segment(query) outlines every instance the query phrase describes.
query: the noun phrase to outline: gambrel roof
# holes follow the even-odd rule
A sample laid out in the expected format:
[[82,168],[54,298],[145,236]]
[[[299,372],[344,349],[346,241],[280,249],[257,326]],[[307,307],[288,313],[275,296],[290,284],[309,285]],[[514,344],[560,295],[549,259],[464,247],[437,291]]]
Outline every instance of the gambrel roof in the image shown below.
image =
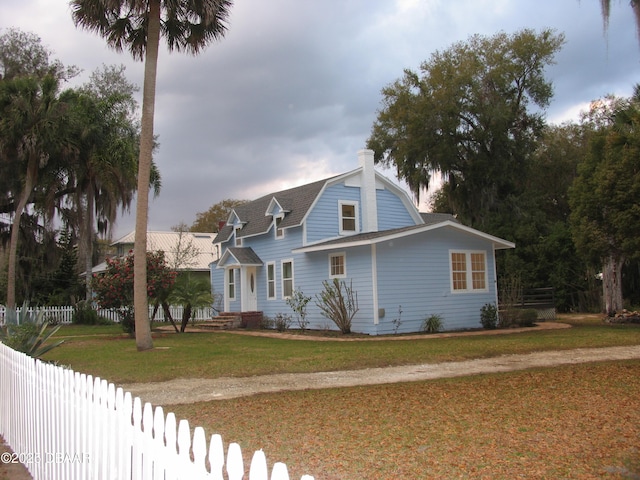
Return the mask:
[[[227,224],[221,229],[214,241],[216,243],[228,241],[232,236],[235,226],[242,226],[237,233],[239,239],[267,233],[273,224],[273,215],[269,214],[275,205],[279,205],[285,213],[277,228],[285,229],[300,226],[303,222],[324,188],[333,184],[356,177],[362,172],[363,168],[361,167],[355,170],[297,187],[269,194],[255,200],[234,208],[229,216]],[[398,192],[408,206],[411,202],[409,198],[401,188],[379,173],[375,171],[375,179],[380,188],[385,188]],[[422,219],[412,204],[408,211],[417,223],[423,223]]]

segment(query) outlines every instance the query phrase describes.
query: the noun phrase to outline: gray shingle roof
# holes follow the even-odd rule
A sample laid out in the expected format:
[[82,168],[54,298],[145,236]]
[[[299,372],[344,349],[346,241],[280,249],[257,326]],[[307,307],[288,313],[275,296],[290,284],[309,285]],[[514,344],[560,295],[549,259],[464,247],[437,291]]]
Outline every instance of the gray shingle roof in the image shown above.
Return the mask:
[[[247,237],[267,232],[272,224],[273,218],[265,214],[272,199],[275,198],[284,209],[289,211],[279,225],[281,229],[300,225],[311,206],[326,183],[332,178],[318,181],[297,187],[269,194],[255,200],[234,208],[236,214],[243,223],[243,227],[239,232],[239,237]],[[233,225],[225,225],[217,235],[215,242],[227,241],[233,233]]]
[[263,262],[251,247],[231,247],[226,250],[242,265],[262,265]]
[[445,213],[425,213],[421,212],[420,214],[422,218],[426,225],[444,222],[445,221],[450,221],[460,223],[454,215]]

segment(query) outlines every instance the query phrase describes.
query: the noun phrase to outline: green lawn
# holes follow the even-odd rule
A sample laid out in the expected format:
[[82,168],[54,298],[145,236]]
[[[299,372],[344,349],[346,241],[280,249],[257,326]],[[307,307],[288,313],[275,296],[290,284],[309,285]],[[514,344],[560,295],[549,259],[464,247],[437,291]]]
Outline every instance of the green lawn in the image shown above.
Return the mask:
[[[240,442],[248,468],[252,451],[264,449],[269,463],[284,461],[293,480],[308,472],[318,480],[351,479],[516,479],[640,479],[640,361],[594,363],[507,373],[378,386],[289,392],[168,407],[180,418],[204,427],[207,434],[220,433],[225,442]],[[573,328],[502,335],[393,341],[302,341],[221,333],[159,334],[153,351],[137,353],[134,341],[121,335],[116,327],[63,327],[59,335],[68,336],[65,345],[48,353],[47,358],[117,383],[162,380],[178,377],[240,376],[282,372],[302,372],[454,360],[547,350],[640,344],[640,326],[615,326],[602,324],[597,318],[570,317]]]
[[63,326],[56,337],[65,337],[65,343],[47,354],[44,358],[72,368],[77,371],[101,377],[115,383],[162,381],[180,377],[209,378],[224,376],[246,376],[285,372],[289,373],[337,370],[461,360],[535,351],[640,344],[640,327],[603,325],[590,319],[574,321],[574,328],[558,330],[536,331],[504,335],[440,338],[432,338],[425,334],[423,339],[398,341],[388,340],[323,341],[319,342],[252,336],[221,332],[176,334],[172,333],[155,333],[154,350],[138,353],[134,340],[121,333],[118,326]]

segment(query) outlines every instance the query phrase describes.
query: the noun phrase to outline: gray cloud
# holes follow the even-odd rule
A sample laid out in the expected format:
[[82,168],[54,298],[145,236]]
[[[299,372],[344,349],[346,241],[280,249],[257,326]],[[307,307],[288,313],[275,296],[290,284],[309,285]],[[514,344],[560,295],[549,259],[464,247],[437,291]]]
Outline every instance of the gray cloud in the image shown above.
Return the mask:
[[[356,150],[364,146],[381,101],[380,89],[401,76],[404,68],[416,69],[435,52],[475,34],[491,35],[499,31],[514,32],[523,28],[553,28],[566,34],[567,43],[547,72],[555,87],[555,98],[546,113],[551,121],[564,118],[577,107],[608,93],[629,95],[640,74],[640,52],[631,8],[624,2],[613,4],[608,36],[603,35],[599,0],[459,0],[452,2],[433,0],[332,0],[316,1],[284,0],[242,0],[234,5],[226,38],[210,46],[198,57],[161,51],[158,74],[155,130],[161,146],[155,158],[164,180],[161,195],[151,203],[149,229],[165,230],[182,221],[191,224],[200,211],[225,198],[253,198],[268,192],[329,176],[356,167]],[[27,0],[0,4],[0,28],[14,26],[37,33],[65,64],[77,64],[86,74],[102,64],[126,64],[129,80],[142,85],[142,64],[106,48],[102,38],[74,28],[66,2]],[[121,217],[115,233],[121,236],[133,228],[133,215]]]

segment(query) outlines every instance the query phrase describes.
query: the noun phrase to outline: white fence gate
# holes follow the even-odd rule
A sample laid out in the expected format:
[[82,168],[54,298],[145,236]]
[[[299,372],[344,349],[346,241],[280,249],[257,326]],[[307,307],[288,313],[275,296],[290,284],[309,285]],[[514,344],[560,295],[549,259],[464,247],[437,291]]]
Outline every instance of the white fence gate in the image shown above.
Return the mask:
[[[154,410],[149,402],[142,405],[140,399],[104,380],[40,361],[15,351],[0,343],[0,433],[15,452],[15,458],[25,465],[35,480],[107,480],[168,480],[189,479],[240,480],[244,478],[245,470],[239,445],[233,442],[229,445],[225,463],[223,443],[220,435],[212,435],[208,444],[203,427],[196,427],[192,434],[187,420],[181,420],[177,425],[174,413],[165,414],[159,405]],[[249,480],[289,480],[286,464],[274,463],[270,478],[265,455],[261,450],[254,453],[249,470]],[[313,480],[312,476],[304,475],[301,480]]]

